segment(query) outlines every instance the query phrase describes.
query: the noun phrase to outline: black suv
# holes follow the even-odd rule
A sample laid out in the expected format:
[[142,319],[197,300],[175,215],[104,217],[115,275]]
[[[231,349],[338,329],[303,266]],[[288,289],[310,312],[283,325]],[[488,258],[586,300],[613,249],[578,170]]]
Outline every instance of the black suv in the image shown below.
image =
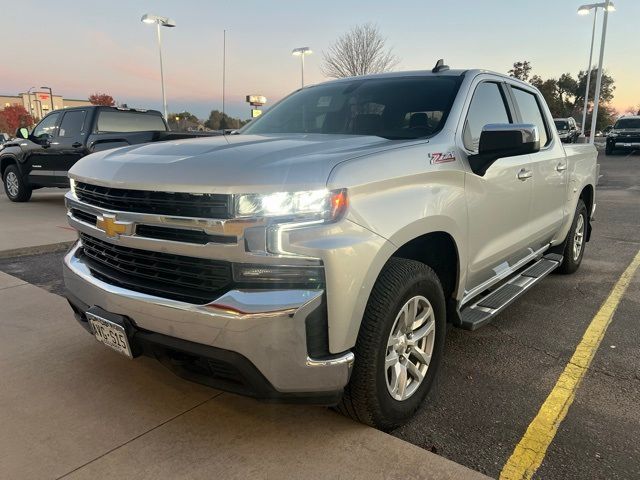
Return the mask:
[[28,201],[34,189],[45,187],[69,188],[69,181],[67,175],[68,170],[81,158],[93,152],[142,143],[188,138],[211,135],[211,133],[198,133],[170,132],[166,123],[160,112],[153,110],[140,110],[101,106],[86,106],[54,111],[45,116],[29,134],[28,128],[20,128],[16,133],[17,138],[4,144],[0,152],[0,174],[3,180],[5,192],[10,200],[16,202]]
[[554,118],[554,122],[557,130],[559,134],[560,138],[563,143],[575,143],[580,134],[576,121],[571,117],[567,118]]
[[613,155],[617,150],[627,150],[625,151],[640,149],[640,116],[627,116],[617,120],[612,129],[608,132],[606,142],[606,155]]

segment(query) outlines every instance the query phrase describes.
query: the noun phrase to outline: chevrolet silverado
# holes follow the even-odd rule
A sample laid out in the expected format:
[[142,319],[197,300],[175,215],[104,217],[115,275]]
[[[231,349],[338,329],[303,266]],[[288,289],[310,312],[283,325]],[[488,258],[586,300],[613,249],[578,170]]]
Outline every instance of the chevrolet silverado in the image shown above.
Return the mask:
[[406,422],[423,402],[441,366],[447,323],[471,331],[490,321],[552,271],[571,274],[581,265],[595,207],[596,151],[593,145],[563,145],[542,95],[535,87],[513,78],[483,70],[453,70],[439,62],[433,70],[382,74],[337,80],[297,90],[234,135],[126,147],[86,156],[70,169],[72,188],[66,197],[69,223],[79,231],[79,239],[63,260],[69,302],[78,322],[101,343],[126,356],[152,355],[181,376],[219,388],[264,399],[332,405],[358,421],[386,430]]

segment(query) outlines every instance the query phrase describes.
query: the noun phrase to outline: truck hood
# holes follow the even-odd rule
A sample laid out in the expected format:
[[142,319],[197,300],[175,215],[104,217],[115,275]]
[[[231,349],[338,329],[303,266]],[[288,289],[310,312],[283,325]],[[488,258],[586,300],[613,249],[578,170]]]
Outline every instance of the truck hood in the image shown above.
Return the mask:
[[292,191],[324,188],[331,170],[338,164],[346,160],[402,145],[407,142],[393,141],[373,136],[306,134],[285,135],[236,135],[211,137],[154,143],[94,153],[83,158],[73,166],[69,173],[70,177],[80,181],[99,185],[133,189],[209,193],[265,193],[277,191]]

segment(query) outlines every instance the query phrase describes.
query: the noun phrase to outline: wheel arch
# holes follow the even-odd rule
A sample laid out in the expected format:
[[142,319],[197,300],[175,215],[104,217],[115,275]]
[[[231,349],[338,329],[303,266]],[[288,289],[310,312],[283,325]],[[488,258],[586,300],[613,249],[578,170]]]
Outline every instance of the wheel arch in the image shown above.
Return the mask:
[[460,279],[460,258],[458,245],[451,234],[445,231],[433,231],[414,238],[408,241],[401,246],[393,253],[392,257],[409,259],[418,261],[427,265],[433,269],[440,280],[445,296],[447,300],[454,299],[458,291]]
[[18,170],[19,168],[17,159],[12,155],[3,155],[0,159],[0,178],[4,179],[4,174],[6,170],[9,165],[14,165],[18,166]]

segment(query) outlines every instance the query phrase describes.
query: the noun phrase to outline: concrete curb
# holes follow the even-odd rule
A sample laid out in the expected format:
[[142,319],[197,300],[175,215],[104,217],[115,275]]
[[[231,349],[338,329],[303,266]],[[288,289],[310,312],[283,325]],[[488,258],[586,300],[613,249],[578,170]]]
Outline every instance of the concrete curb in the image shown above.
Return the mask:
[[7,258],[48,253],[63,251],[68,249],[76,242],[75,241],[70,241],[50,244],[18,248],[0,251],[0,258]]

